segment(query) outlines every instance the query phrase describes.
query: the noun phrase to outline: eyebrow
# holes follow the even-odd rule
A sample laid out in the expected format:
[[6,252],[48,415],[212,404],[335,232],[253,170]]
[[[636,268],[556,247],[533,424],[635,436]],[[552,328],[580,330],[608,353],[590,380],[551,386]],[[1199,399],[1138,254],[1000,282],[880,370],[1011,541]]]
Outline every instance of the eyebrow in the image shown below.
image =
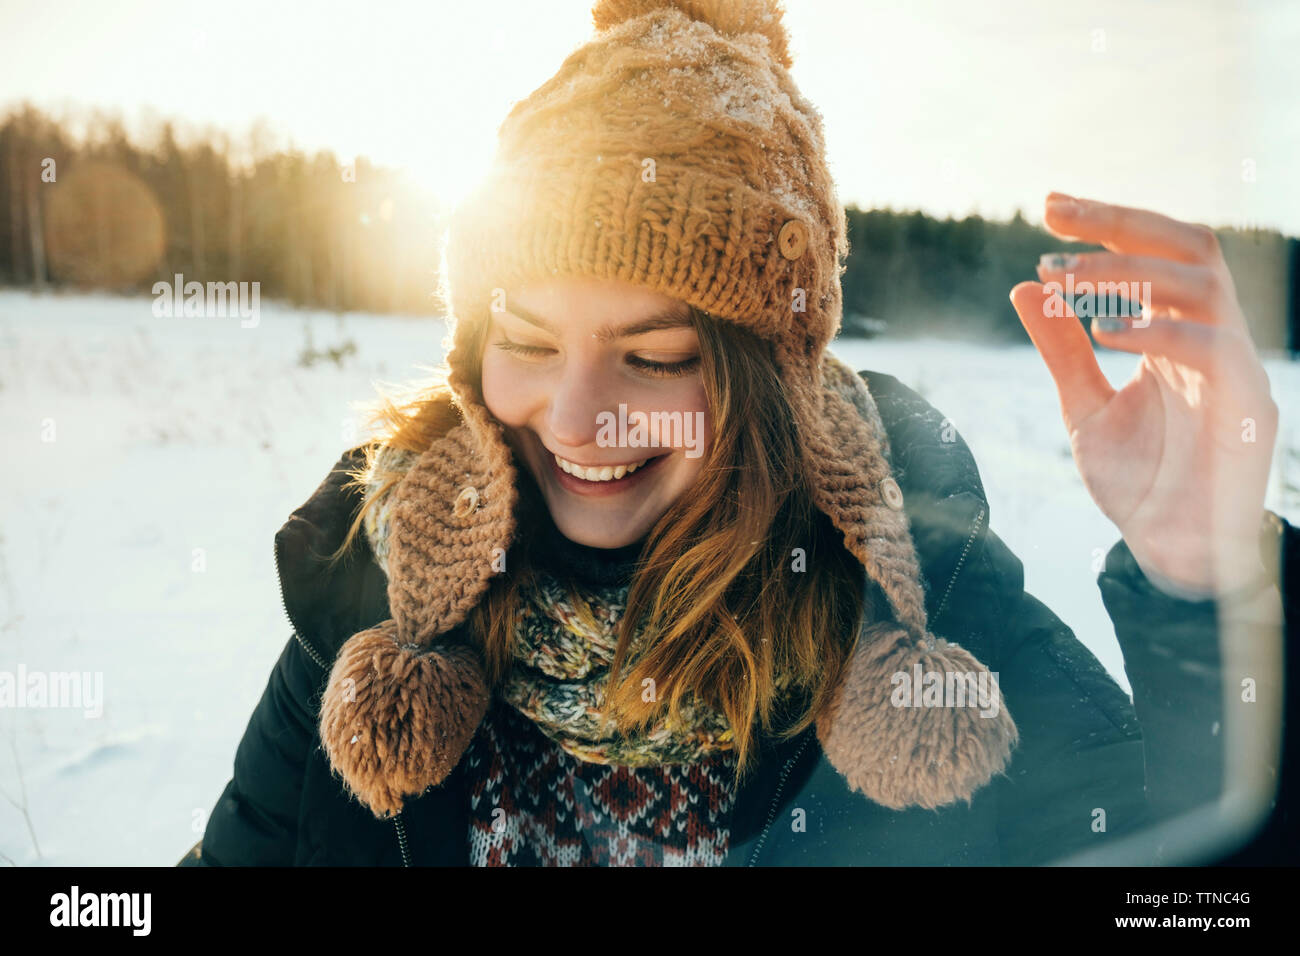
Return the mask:
[[[661,330],[688,327],[694,325],[690,313],[683,314],[678,306],[669,308],[640,320],[616,328],[608,324],[602,326],[592,335],[602,342],[611,342],[619,339]],[[501,310],[526,322],[558,336],[559,332],[555,324],[516,305]]]

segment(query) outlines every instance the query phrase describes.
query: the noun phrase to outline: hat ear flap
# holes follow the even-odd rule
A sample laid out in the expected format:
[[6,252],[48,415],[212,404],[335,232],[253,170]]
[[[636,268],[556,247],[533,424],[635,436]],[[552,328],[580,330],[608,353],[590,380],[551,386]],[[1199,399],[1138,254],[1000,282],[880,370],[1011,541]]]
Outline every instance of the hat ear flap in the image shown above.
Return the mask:
[[435,441],[394,487],[389,548],[389,603],[392,614],[402,625],[402,634],[413,643],[425,644],[461,623],[483,598],[493,579],[506,569],[505,555],[514,542],[518,499],[517,471],[499,425],[492,422],[486,407],[465,406],[465,421]]
[[441,783],[459,762],[488,709],[491,694],[477,650],[444,638],[481,602],[494,577],[505,569],[504,559],[516,529],[517,473],[500,427],[474,398],[466,380],[450,376],[453,392],[439,397],[448,407],[440,412],[450,427],[435,439],[391,488],[383,553],[391,618],[346,640],[339,652],[321,700],[319,734],[333,770],[355,797],[381,819],[400,811],[405,800]]
[[[857,374],[827,352],[822,361],[823,399],[818,416],[804,406],[796,406],[814,472],[813,499],[843,533],[845,544],[887,599],[892,615],[889,620],[865,622],[841,684],[817,723],[817,734],[827,757],[855,790],[890,809],[918,806],[932,809],[966,799],[1006,767],[1019,734],[993,673],[968,651],[929,632],[918,562],[901,491],[893,476],[888,437],[871,393]],[[936,678],[943,686],[937,703],[913,686],[921,681],[931,688]],[[946,693],[949,683],[963,691],[962,707]]]

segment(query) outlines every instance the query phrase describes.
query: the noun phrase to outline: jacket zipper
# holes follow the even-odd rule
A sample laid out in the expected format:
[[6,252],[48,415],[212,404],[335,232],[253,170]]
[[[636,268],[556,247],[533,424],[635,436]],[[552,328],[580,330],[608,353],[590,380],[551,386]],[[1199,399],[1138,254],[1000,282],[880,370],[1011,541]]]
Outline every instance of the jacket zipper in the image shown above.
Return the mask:
[[940,604],[931,623],[932,627],[942,616],[945,610],[953,588],[976,535],[977,535],[986,513],[985,505],[981,504],[978,512],[972,524],[971,529],[962,552],[955,567]]
[[284,595],[282,578],[280,572],[279,549],[278,537],[273,544],[274,559],[277,575],[277,582],[282,608],[293,629],[293,636],[313,661],[324,671],[328,673],[330,668],[324,657],[303,637],[300,627],[288,610]]
[[393,821],[399,845],[403,866],[408,867],[412,866],[411,858],[409,852],[406,832],[401,810],[394,816]]
[[776,790],[772,799],[767,819],[759,839],[755,845],[748,866],[752,867],[756,865],[756,861],[766,840],[769,831],[773,823],[779,803],[780,797],[791,769],[801,756],[812,739],[812,735],[810,732],[794,755],[788,758],[782,770]]
[[[282,608],[294,631],[294,637],[313,661],[327,673],[331,670],[327,661],[302,635],[300,627],[289,612],[284,598],[283,583],[280,574],[278,538],[274,543],[274,559],[277,572],[277,579]],[[406,832],[401,810],[392,818],[397,838],[403,866],[409,868],[412,864]]]

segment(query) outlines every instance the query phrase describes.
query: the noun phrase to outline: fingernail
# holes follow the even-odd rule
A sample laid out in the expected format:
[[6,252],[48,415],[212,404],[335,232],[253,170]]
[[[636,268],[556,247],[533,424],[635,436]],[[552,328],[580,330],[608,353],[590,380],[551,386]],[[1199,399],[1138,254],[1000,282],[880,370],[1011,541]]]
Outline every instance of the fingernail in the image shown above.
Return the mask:
[[1038,265],[1043,271],[1059,271],[1071,269],[1078,265],[1079,258],[1076,254],[1054,253],[1041,255]]
[[1128,324],[1122,319],[1111,316],[1105,316],[1103,317],[1096,317],[1094,321],[1098,330],[1104,332],[1117,332],[1125,330],[1129,328]]
[[1080,206],[1077,200],[1067,195],[1055,193],[1048,196],[1048,204],[1050,209],[1054,212],[1061,215],[1072,216],[1077,214],[1080,210]]

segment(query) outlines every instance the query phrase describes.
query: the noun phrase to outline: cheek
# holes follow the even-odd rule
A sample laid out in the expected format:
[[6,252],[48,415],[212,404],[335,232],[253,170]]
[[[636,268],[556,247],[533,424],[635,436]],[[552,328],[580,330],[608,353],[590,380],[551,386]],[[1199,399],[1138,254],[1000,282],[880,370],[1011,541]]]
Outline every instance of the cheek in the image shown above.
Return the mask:
[[703,469],[713,440],[712,418],[704,385],[698,381],[682,384],[681,390],[665,403],[671,408],[680,410],[691,419],[690,433],[684,437],[692,446],[683,457],[684,476],[692,482]]
[[696,381],[689,390],[682,407],[689,409],[693,413],[703,413],[697,420],[702,423],[702,434],[705,447],[712,442],[712,417],[704,385]]
[[532,392],[527,375],[523,373],[498,350],[489,348],[483,358],[481,375],[484,403],[493,416],[504,424],[517,426],[525,423],[528,419],[532,403]]

